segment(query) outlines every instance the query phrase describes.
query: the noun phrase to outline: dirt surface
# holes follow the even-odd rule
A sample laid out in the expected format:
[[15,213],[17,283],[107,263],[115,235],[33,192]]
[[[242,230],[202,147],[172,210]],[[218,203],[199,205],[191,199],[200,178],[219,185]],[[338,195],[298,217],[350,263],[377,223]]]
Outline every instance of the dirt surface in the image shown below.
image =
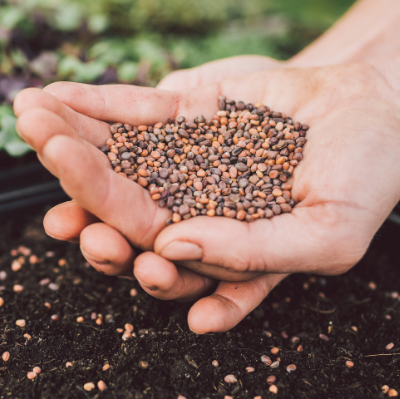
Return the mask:
[[[0,294],[5,303],[0,307],[0,355],[7,350],[11,354],[8,362],[0,361],[0,398],[133,398],[176,398],[181,394],[187,398],[253,398],[258,395],[264,398],[384,398],[380,388],[385,385],[400,391],[400,355],[393,354],[400,351],[400,302],[398,295],[400,276],[399,228],[388,223],[381,228],[364,259],[352,271],[337,277],[293,275],[276,288],[262,304],[231,332],[222,334],[196,335],[188,330],[186,316],[190,304],[158,301],[148,296],[133,282],[99,274],[87,264],[74,244],[56,242],[44,234],[41,221],[43,213],[3,223],[0,230],[0,269],[1,273]],[[132,323],[136,337],[124,340],[116,328],[124,328],[125,323]],[[39,258],[39,263],[31,264],[25,248],[12,256],[11,249],[18,249],[21,244]],[[279,367],[272,369],[261,362],[261,355],[267,355],[274,361],[281,358]],[[277,394],[270,392],[266,380],[269,375],[276,375]],[[11,269],[12,262],[22,256],[26,262],[17,272]],[[43,371],[30,381],[26,374],[38,365]],[[223,377],[230,374],[236,375],[237,383],[226,384]],[[82,386],[92,381],[96,387],[88,393]],[[108,388],[101,392],[97,386],[99,380],[104,381]],[[288,374],[286,367],[291,364],[298,366],[294,372]],[[13,292],[14,284],[23,285],[23,292]],[[18,319],[27,320],[24,328],[15,325]],[[355,365],[350,369],[344,364],[350,359]],[[270,354],[273,347],[281,349],[277,355]],[[137,296],[129,295],[132,288],[137,288]],[[111,366],[107,371],[101,371],[106,362]],[[391,351],[384,348],[390,343],[395,343]],[[254,373],[248,373],[245,367],[254,367]],[[213,360],[218,360],[219,367],[212,366]],[[320,338],[320,334],[327,335],[329,341]],[[300,344],[304,348],[301,353],[297,349]],[[72,366],[67,368],[65,362],[71,362]],[[81,315],[84,322],[76,322]]]

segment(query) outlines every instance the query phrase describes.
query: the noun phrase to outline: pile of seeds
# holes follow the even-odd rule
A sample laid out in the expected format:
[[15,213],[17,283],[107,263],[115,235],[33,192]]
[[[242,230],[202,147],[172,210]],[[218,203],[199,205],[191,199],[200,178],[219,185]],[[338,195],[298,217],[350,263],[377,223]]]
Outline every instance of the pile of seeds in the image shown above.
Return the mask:
[[201,115],[188,123],[183,116],[150,126],[132,126],[120,123],[112,124],[111,131],[113,136],[100,148],[108,157],[115,172],[135,182],[149,190],[153,200],[158,201],[158,205],[172,210],[173,216],[169,223],[176,222],[200,215],[223,216],[249,222],[261,218],[268,218],[291,211],[295,203],[291,196],[292,185],[289,180],[293,173],[294,169],[303,158],[303,147],[306,142],[306,132],[310,127],[295,121],[283,113],[274,111],[262,104],[246,104],[242,101],[236,102],[220,95],[219,100],[219,110],[210,122]]

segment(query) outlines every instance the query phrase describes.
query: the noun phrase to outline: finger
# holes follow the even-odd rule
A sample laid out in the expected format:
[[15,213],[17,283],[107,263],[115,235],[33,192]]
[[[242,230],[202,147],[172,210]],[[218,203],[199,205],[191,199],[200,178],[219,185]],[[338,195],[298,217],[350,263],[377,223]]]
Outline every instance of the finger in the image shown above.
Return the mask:
[[77,243],[79,242],[79,238],[82,230],[91,224],[97,222],[98,220],[95,216],[83,209],[76,201],[72,200],[58,205],[49,210],[46,215],[43,222],[46,233],[53,238],[64,241],[69,241]]
[[172,300],[191,301],[197,299],[207,293],[216,285],[216,280],[199,274],[187,269],[177,267],[172,263],[157,255],[151,252],[146,252],[136,257],[134,268],[134,274],[145,291],[156,298],[166,300]]
[[167,259],[174,261],[184,259],[196,259],[207,264],[218,265],[228,270],[276,273],[287,273],[296,271],[307,272],[318,272],[322,271],[326,274],[340,274],[355,264],[353,259],[358,258],[359,246],[354,244],[353,223],[342,211],[340,207],[329,204],[323,204],[307,208],[299,204],[291,213],[283,214],[271,219],[263,219],[250,223],[224,218],[196,218],[167,227],[158,236],[155,243],[155,252]]
[[281,62],[268,57],[252,55],[250,56],[239,56],[227,58],[206,63],[198,67],[183,70],[175,71],[167,75],[157,86],[157,89],[178,91],[185,90],[203,85],[207,85],[222,81],[226,79],[249,74],[260,71],[281,67]]
[[[42,108],[32,108],[27,110],[18,118],[17,125],[17,129],[21,137],[41,156],[43,148],[47,141],[52,137],[59,135],[67,136],[73,138],[75,142],[83,144],[86,148],[86,152],[91,153],[95,156],[101,155],[100,151],[95,147],[79,137],[74,129],[62,118],[49,110]],[[110,168],[110,165],[105,156],[100,157],[103,167]],[[50,171],[55,175],[55,171],[51,169]]]
[[267,274],[246,282],[221,282],[215,292],[211,296],[201,299],[193,305],[188,314],[188,321],[190,329],[198,334],[202,334],[216,332],[224,332],[229,330],[238,324],[248,314],[258,306],[261,302],[277,284],[288,275],[283,274]]
[[133,276],[133,263],[135,256],[135,252],[125,238],[115,229],[103,223],[93,223],[82,230],[80,237],[80,242],[82,254],[93,267],[98,271],[108,275],[127,276]]
[[[20,92],[14,101],[14,113],[19,117],[25,112],[33,108],[43,108],[59,116],[80,136],[97,147],[103,144],[107,139],[111,137],[110,126],[108,123],[86,116],[75,111],[66,105],[62,104],[60,100],[50,94],[35,88],[29,88]],[[39,134],[41,133],[36,131],[35,134]]]
[[60,135],[51,138],[46,144],[43,150],[44,162],[55,170],[56,175],[60,178],[60,183],[68,195],[76,200],[82,207],[96,216],[101,220],[119,231],[133,244],[145,249],[151,249],[156,235],[165,227],[167,220],[170,216],[170,211],[164,208],[159,208],[155,202],[151,200],[150,193],[132,181],[117,174],[109,168],[105,168],[103,162],[104,154],[95,149],[96,153],[89,152],[83,143],[67,136]]

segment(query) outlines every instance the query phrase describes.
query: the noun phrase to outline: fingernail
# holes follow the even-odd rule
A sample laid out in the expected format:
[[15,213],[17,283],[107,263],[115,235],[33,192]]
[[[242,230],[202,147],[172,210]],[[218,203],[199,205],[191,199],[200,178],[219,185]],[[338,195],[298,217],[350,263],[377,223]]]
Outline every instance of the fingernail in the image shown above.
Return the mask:
[[195,260],[202,259],[203,255],[203,251],[201,247],[193,243],[187,242],[178,241],[174,241],[166,246],[161,250],[160,255],[165,258],[171,260]]
[[144,283],[140,280],[138,279],[139,284],[143,287],[151,291],[157,291],[158,289],[158,287],[153,285],[149,285],[145,283]]
[[83,255],[89,262],[92,261],[98,263],[98,264],[107,265],[111,263],[109,260],[96,258],[89,254],[80,247],[80,249]]

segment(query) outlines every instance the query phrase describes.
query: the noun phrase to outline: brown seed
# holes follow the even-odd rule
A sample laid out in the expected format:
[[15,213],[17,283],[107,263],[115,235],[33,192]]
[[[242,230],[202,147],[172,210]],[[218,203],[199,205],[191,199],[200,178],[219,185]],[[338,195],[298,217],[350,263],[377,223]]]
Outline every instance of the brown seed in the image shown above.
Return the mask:
[[143,369],[147,369],[149,366],[148,362],[144,361],[140,361],[139,363],[139,367]]
[[66,365],[66,368],[72,367],[74,365],[70,362],[66,362],[65,367]]
[[212,364],[214,367],[218,367],[219,365],[218,361],[217,360],[213,360],[212,363]]
[[79,317],[75,320],[79,323],[83,322],[84,320],[85,319],[81,316]]
[[385,348],[386,350],[390,350],[393,349],[394,345],[394,343],[389,343]]
[[37,366],[35,367],[34,367],[32,371],[37,374],[40,374],[41,372],[41,368]]
[[273,362],[270,366],[271,368],[275,368],[279,367],[280,362],[278,361]]
[[267,379],[267,381],[266,379],[268,385],[271,385],[275,383],[276,379],[277,378],[273,375],[270,375]]
[[37,377],[37,374],[34,372],[28,372],[27,374],[27,378],[31,380]]
[[268,356],[264,355],[262,356],[261,357],[261,362],[265,364],[266,366],[270,366],[272,362],[270,358]]
[[247,374],[248,373],[252,373],[256,370],[252,367],[246,367]]
[[275,355],[279,353],[279,348],[275,347],[274,346],[271,350],[271,353]]
[[345,362],[346,366],[346,367],[350,369],[350,368],[354,367],[354,363],[353,362],[348,360],[348,361]]
[[128,331],[132,332],[134,329],[133,325],[129,323],[126,323],[125,326],[124,325],[126,331]]
[[19,292],[23,291],[24,287],[21,285],[17,284],[13,286],[13,289],[15,292]]
[[32,338],[31,337],[28,333],[25,333],[24,335],[24,339],[25,337],[28,341]]
[[398,396],[398,392],[394,389],[389,389],[388,393],[388,397],[396,397]]
[[327,336],[323,334],[319,334],[319,338],[325,341],[329,341],[329,338]]
[[10,359],[10,353],[7,351],[3,353],[2,355],[2,359],[5,363],[6,362]]
[[125,341],[131,338],[132,338],[132,333],[130,331],[126,331],[123,333],[122,340],[124,340]]
[[384,394],[388,393],[389,389],[389,386],[387,385],[383,385],[381,388],[381,389]]
[[297,348],[297,352],[302,352],[303,350],[302,344],[301,346],[300,344]]
[[137,182],[138,180],[138,184],[143,187],[147,187],[148,183],[146,179],[144,177],[140,176],[139,175]]
[[177,213],[174,213],[172,217],[172,221],[175,223],[180,222],[181,220],[181,215]]
[[237,378],[233,375],[231,374],[229,375],[228,375],[224,377],[224,381],[229,384],[232,384],[237,382]]
[[22,267],[21,263],[18,262],[18,260],[14,260],[12,263],[11,267],[12,271],[15,271],[13,272],[19,271]]
[[15,324],[19,327],[25,327],[26,323],[27,322],[23,319],[20,319],[16,320]]
[[133,288],[130,290],[130,296],[133,297],[137,296],[137,290]]
[[275,385],[271,385],[269,388],[269,391],[272,393],[276,394],[278,393],[278,389]]
[[97,385],[99,390],[102,391],[104,391],[107,387],[107,386],[104,381],[100,380]]
[[105,371],[109,369],[110,367],[111,366],[107,363],[102,367],[102,371]]
[[88,391],[92,391],[95,387],[94,383],[90,382],[86,383],[85,383],[83,387],[84,389],[84,390]]
[[297,369],[296,365],[292,364],[291,364],[286,367],[286,368],[289,373],[290,373],[296,370]]
[[4,300],[1,296],[0,298],[0,307],[3,306],[4,302]]

